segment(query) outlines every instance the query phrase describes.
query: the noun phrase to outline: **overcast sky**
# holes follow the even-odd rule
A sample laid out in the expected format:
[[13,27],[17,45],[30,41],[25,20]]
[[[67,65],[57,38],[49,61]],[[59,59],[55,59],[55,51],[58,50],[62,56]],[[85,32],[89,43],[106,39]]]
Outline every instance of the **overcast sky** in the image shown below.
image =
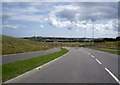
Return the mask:
[[17,37],[34,36],[46,36],[63,37],[89,37],[89,39],[92,35],[92,28],[94,28],[94,37],[114,37],[118,36],[118,19],[117,21],[118,15],[118,3],[116,2],[38,2],[35,3],[31,2],[6,2],[2,3],[2,32],[3,34]]

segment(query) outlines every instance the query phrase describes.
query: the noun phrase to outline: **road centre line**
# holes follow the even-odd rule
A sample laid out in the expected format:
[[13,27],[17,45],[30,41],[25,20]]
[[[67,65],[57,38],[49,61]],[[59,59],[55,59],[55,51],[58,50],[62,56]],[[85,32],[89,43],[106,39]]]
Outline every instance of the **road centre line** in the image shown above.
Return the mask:
[[92,58],[96,58],[92,55],[91,56]]
[[94,59],[100,64],[102,64],[98,59]]
[[[112,77],[113,78],[114,78],[117,83],[120,84],[120,81],[109,69],[105,68],[105,69]],[[94,59],[100,64],[102,64],[98,59]],[[91,57],[96,58],[94,56],[89,53],[88,53]]]
[[120,83],[120,82],[116,76],[114,76],[114,75],[109,69],[105,68],[106,71],[116,80],[119,85]]
[[87,54],[92,55],[90,53]]

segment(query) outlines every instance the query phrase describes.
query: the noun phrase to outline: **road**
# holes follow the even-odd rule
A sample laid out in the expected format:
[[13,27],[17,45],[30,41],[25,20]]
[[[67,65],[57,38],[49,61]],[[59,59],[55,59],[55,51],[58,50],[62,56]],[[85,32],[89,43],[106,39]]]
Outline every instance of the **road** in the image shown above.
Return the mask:
[[55,48],[51,49],[42,51],[31,52],[25,53],[16,54],[4,55],[2,57],[2,63],[4,64],[17,61],[20,60],[22,60],[36,57],[41,56],[47,54],[49,54],[55,52],[60,51],[60,48]]
[[77,49],[73,48],[69,48],[69,53],[68,53],[64,56],[57,60],[53,62],[43,66],[38,69],[34,69],[31,71],[13,79],[6,82],[7,83],[116,83],[116,84],[120,82],[115,80],[118,78],[118,56],[114,54],[102,52],[101,51],[97,51],[85,48],[79,48]]

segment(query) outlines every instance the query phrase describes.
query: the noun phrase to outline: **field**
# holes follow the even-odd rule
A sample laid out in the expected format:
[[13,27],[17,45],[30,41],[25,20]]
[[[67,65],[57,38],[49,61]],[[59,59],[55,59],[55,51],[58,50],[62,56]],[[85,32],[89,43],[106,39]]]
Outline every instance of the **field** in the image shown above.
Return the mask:
[[120,50],[115,49],[111,49],[101,48],[91,48],[93,49],[102,51],[111,53],[118,54],[120,55]]
[[91,48],[93,49],[102,51],[111,53],[115,54],[119,54],[120,56],[120,48],[119,44],[120,42],[118,41],[114,42],[107,42],[95,43],[93,47]]
[[2,80],[5,81],[9,79],[19,75],[34,68],[39,66],[52,60],[63,55],[64,54],[68,52],[68,50],[64,48],[62,48],[61,51],[56,52],[49,54],[37,57],[29,59],[18,61],[12,63],[4,64],[2,66],[2,71],[3,77],[2,75]]
[[82,42],[48,42],[47,44],[51,46],[56,46],[54,47],[61,46],[74,47],[78,46],[79,47],[83,47],[84,45],[84,43]]
[[120,42],[118,41],[114,42],[100,42],[102,43],[99,42],[94,44],[94,47],[106,48],[113,49],[118,49],[119,48],[119,44]]
[[[48,42],[47,44],[51,45],[52,46],[65,46],[76,47],[74,46],[82,47],[86,46],[87,47],[91,47],[92,46],[92,43],[90,42]],[[95,42],[93,45],[95,47],[104,48],[117,49],[118,49],[119,42],[118,41],[116,42]]]
[[112,42],[95,42],[94,41],[93,46],[91,42],[53,42],[49,43],[51,42],[47,43],[48,44],[52,46],[59,46],[63,47],[62,46],[74,47],[78,46],[76,47],[85,47],[97,50],[104,51],[104,52],[108,52],[116,54],[120,54],[119,48],[120,50],[119,46],[120,48],[119,44],[120,42],[118,41],[114,42],[116,41]]
[[[37,51],[49,49],[53,47],[57,47],[59,46],[63,47],[62,46],[74,47],[78,46],[76,47],[90,47],[91,49],[92,43],[90,42],[45,42],[47,43],[41,42],[37,42],[25,39],[20,39],[7,36],[3,35],[2,36],[2,55],[9,54],[21,53],[28,52]],[[92,47],[97,48],[101,48],[118,50],[119,48],[119,41],[110,42],[106,41],[107,42],[96,42],[92,45],[95,45]],[[1,42],[0,45],[1,47]]]
[[35,51],[46,50],[52,48],[52,47],[47,44],[33,41],[22,39],[12,37],[8,36],[2,35],[2,55],[9,54],[14,54],[19,53],[30,52]]

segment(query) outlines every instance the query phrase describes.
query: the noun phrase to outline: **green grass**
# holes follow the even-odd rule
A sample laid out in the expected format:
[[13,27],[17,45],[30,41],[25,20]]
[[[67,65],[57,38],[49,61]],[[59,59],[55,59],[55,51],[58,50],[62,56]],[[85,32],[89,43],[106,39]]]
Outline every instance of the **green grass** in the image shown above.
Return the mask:
[[93,49],[102,51],[111,53],[115,54],[119,54],[120,56],[120,50],[111,49],[101,48],[93,48]]
[[30,52],[35,51],[46,50],[50,48],[51,48],[53,47],[45,43],[32,41],[30,40],[23,39],[11,37],[9,36],[1,35],[2,37],[2,42],[1,41],[0,44],[2,43],[2,51],[2,55],[9,54],[14,54],[19,53]]
[[41,56],[30,59],[23,60],[21,61],[17,61],[12,63],[4,64],[2,66],[2,73],[3,77],[2,75],[2,81],[5,81],[12,78],[17,76],[21,74],[26,72],[27,71],[32,70],[32,69],[41,65],[54,59],[61,56],[66,53],[68,52],[68,50],[64,48],[62,48],[61,51],[60,51],[53,53]]
[[2,65],[0,63],[0,84],[2,81]]

